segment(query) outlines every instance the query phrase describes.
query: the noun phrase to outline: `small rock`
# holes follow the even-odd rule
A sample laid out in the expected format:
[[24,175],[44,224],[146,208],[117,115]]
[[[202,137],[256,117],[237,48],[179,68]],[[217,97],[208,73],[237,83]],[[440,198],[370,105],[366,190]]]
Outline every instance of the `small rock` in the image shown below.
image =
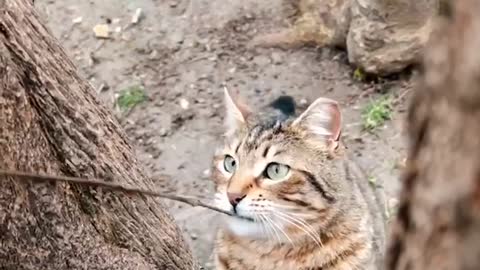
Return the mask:
[[276,65],[278,65],[282,63],[283,62],[283,58],[281,54],[277,52],[273,52],[271,56],[272,62]]
[[395,162],[395,168],[398,169],[405,169],[406,167],[407,160],[408,159],[404,158],[400,160],[397,160],[396,164]]
[[78,24],[82,22],[83,18],[84,17],[79,16],[81,17],[74,18],[72,21],[73,24]]
[[210,173],[211,175],[210,170],[211,169],[207,169],[202,172],[204,173],[202,173],[204,178],[206,178],[210,177]]
[[152,50],[148,57],[150,58],[148,59],[156,59],[158,56],[158,51],[154,49],[155,50]]
[[120,33],[122,31],[122,27],[121,26],[117,26],[115,29],[116,34],[117,33]]
[[191,232],[190,236],[192,240],[194,240],[198,239],[198,236],[196,234],[192,233]]
[[363,138],[361,137],[355,137],[353,140],[358,143],[364,144],[365,143]]
[[265,66],[269,64],[270,64],[270,59],[267,57],[263,55],[259,55],[259,56],[254,57],[253,61],[256,65],[261,66]]
[[159,135],[162,137],[166,137],[168,134],[168,130],[165,128],[161,128],[159,131]]
[[99,38],[106,39],[110,38],[110,30],[108,25],[106,24],[98,24],[93,27],[93,30],[96,38]]
[[109,85],[107,83],[103,83],[98,87],[97,91],[99,92],[103,92],[106,91],[110,89]]
[[306,100],[308,99],[302,98],[299,102],[301,106],[303,106],[307,105],[308,101]]
[[189,103],[186,99],[182,98],[181,100],[180,98],[180,106],[183,108],[181,109],[187,110],[189,107]]
[[213,118],[218,116],[219,114],[219,112],[215,110],[212,111],[211,110],[208,116],[208,117]]
[[395,212],[398,207],[399,203],[399,200],[395,198],[392,198],[388,200],[388,208],[390,212]]
[[170,39],[171,39],[173,43],[180,44],[182,44],[184,41],[184,33],[179,30],[177,30],[170,35]]
[[334,61],[339,61],[341,59],[342,55],[340,54],[336,54],[333,58]]
[[137,24],[140,20],[142,16],[142,10],[141,8],[137,8],[133,16],[132,15],[131,23],[133,24]]

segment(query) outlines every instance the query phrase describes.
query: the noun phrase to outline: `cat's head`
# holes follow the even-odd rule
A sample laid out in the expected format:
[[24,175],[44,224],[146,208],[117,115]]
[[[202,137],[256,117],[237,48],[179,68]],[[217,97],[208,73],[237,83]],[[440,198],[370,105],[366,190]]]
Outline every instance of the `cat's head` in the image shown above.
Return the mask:
[[330,215],[344,188],[345,182],[340,180],[338,165],[334,157],[338,148],[341,129],[341,114],[338,103],[328,98],[318,98],[298,117],[284,121],[276,120],[259,122],[254,112],[238,100],[233,99],[230,93],[225,89],[226,112],[225,117],[226,132],[224,144],[216,152],[213,162],[213,177],[216,187],[216,203],[218,207],[235,213],[238,217],[228,218],[228,228],[235,234],[254,238],[275,237],[283,238],[305,233],[310,229],[302,223],[308,224],[313,220],[321,220],[325,215]]

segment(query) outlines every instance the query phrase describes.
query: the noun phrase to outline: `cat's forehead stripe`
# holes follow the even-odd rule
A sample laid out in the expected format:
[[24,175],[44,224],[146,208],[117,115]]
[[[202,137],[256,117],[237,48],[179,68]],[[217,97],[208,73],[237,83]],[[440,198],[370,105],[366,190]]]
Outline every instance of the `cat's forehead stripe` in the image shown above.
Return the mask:
[[242,143],[242,141],[238,140],[237,145],[235,148],[235,153],[237,154],[239,150]]
[[270,145],[266,145],[263,151],[262,156],[262,157],[266,158],[268,154],[271,147]]

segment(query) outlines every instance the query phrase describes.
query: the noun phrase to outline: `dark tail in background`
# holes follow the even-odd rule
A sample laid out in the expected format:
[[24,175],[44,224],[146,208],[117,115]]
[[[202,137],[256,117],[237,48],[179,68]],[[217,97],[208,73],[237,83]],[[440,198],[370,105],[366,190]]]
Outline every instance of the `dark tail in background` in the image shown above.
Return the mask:
[[295,114],[296,108],[296,104],[294,99],[290,96],[284,95],[285,96],[281,96],[276,99],[271,103],[270,104],[271,107],[279,111],[280,113],[279,117],[280,119],[279,120],[283,121],[290,117],[294,116]]

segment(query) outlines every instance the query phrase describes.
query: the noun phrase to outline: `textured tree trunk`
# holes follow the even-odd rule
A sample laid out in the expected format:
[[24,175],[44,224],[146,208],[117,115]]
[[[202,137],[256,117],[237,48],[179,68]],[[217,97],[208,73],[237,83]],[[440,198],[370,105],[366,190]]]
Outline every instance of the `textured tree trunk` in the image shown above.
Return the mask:
[[432,39],[426,55],[423,79],[409,110],[409,129],[410,145],[409,160],[404,180],[400,206],[397,219],[393,224],[392,233],[387,259],[387,269],[394,270],[467,270],[480,269],[480,52],[480,1],[475,0],[452,1],[454,6],[450,8],[446,5],[441,9],[444,13],[438,28],[432,35]]
[[[123,131],[111,114],[96,98],[92,87],[78,75],[76,69],[59,44],[40,20],[32,5],[31,0],[0,0],[0,168],[61,175],[105,178],[127,185],[153,189],[153,182],[146,177],[136,159]],[[0,177],[0,269],[194,269],[196,265],[179,229],[160,203],[150,198],[107,192],[97,189],[62,183],[50,183],[36,184],[16,181],[9,177]]]

